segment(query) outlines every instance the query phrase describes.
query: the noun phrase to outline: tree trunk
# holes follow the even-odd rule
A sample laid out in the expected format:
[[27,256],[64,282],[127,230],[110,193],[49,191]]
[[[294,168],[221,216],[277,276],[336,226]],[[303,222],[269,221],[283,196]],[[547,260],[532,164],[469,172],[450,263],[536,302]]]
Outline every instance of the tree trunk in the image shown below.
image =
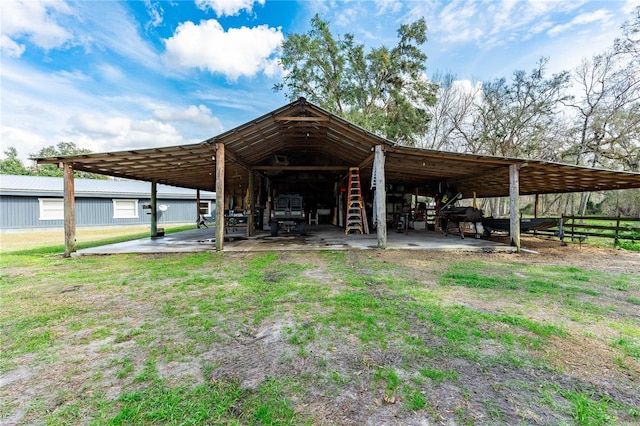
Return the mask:
[[584,216],[586,215],[587,206],[590,198],[591,192],[585,192],[581,194],[581,199],[579,207],[578,212],[579,215]]
[[500,215],[500,197],[495,197],[492,199],[492,203],[491,205],[492,211],[491,216],[494,218],[498,218]]

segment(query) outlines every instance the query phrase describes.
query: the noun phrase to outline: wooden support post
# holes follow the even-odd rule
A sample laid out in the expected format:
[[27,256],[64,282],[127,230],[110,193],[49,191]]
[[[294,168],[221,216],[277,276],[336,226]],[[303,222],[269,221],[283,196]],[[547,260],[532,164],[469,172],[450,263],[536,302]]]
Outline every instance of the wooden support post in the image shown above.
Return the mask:
[[515,164],[509,165],[510,199],[510,235],[511,245],[516,247],[516,251],[520,253],[520,224],[519,201],[519,165]]
[[386,208],[386,187],[384,165],[385,158],[383,148],[380,144],[375,147],[374,168],[373,174],[374,173],[376,177],[375,187],[376,205],[377,231],[378,248],[386,248],[387,244]]
[[266,212],[263,217],[266,217],[266,223],[263,223],[263,227],[265,226],[269,226],[271,221],[272,199],[272,182],[270,178],[266,178],[266,199],[265,208]]
[[157,183],[154,179],[151,183],[150,208],[151,206],[150,213],[151,213],[150,220],[151,221],[150,228],[150,235],[153,239],[158,236],[157,227]]
[[257,185],[258,184],[257,194],[255,198],[255,202],[263,209],[259,211],[258,222],[256,225],[260,228],[257,228],[262,231],[264,228],[264,203],[264,185],[263,178],[258,175]]
[[[536,218],[537,220],[539,213],[539,194],[536,193],[535,195],[534,212],[534,218]],[[538,236],[537,235],[537,230],[534,229],[534,235]]]
[[68,163],[62,163],[63,171],[63,179],[64,189],[63,193],[64,201],[64,226],[65,244],[64,257],[70,257],[72,253],[76,251],[76,233],[75,210],[75,195],[74,184],[73,165]]
[[225,145],[222,143],[217,143],[216,146],[216,251],[223,251],[224,234],[225,230],[224,213],[225,187],[224,183],[225,177]]
[[255,192],[254,188],[255,184],[255,175],[252,169],[249,173],[248,192],[249,190],[249,199],[248,201],[249,205],[247,221],[247,230],[246,232],[248,237],[254,236],[254,217],[253,213],[255,210],[255,197],[254,192]]
[[200,209],[201,197],[200,191],[198,188],[196,191],[196,223],[199,228],[200,221],[200,217],[201,213]]

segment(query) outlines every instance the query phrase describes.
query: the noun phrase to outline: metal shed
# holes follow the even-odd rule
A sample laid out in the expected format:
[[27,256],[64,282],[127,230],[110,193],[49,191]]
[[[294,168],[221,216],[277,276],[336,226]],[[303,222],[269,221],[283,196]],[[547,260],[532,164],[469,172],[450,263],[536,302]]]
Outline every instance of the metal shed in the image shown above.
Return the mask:
[[[152,186],[162,184],[212,191],[226,196],[217,198],[218,223],[222,223],[226,197],[233,193],[248,194],[250,213],[266,196],[260,191],[286,179],[295,187],[309,190],[316,184],[333,191],[346,176],[350,167],[359,167],[363,182],[370,182],[373,175],[374,198],[385,201],[387,187],[400,186],[418,194],[434,195],[442,182],[455,187],[468,199],[475,193],[478,197],[511,196],[512,238],[514,245],[519,246],[518,195],[640,188],[640,174],[582,167],[524,159],[464,154],[405,147],[394,143],[356,126],[300,98],[293,102],[231,130],[197,144],[76,156],[35,159],[42,164],[59,164],[65,167],[69,198],[73,198],[72,170],[78,170],[151,182]],[[386,226],[382,220],[377,228],[379,248],[386,244]],[[385,203],[377,203],[378,217],[385,217]],[[219,228],[216,248],[222,250],[223,236]]]
[[[150,189],[148,183],[139,181],[75,179],[76,226],[83,227],[146,225],[150,224],[150,212],[143,207],[150,204]],[[65,222],[56,210],[57,204],[62,208],[64,192],[63,178],[54,177],[3,175],[0,178],[0,227],[1,231],[52,228],[62,228]],[[158,212],[158,220],[160,224],[181,223],[193,223],[197,217],[196,190],[165,185],[158,185],[157,204],[165,207]],[[200,194],[201,205],[210,214],[215,213],[215,193],[203,190]],[[118,211],[119,206],[126,208],[130,206],[131,210]]]

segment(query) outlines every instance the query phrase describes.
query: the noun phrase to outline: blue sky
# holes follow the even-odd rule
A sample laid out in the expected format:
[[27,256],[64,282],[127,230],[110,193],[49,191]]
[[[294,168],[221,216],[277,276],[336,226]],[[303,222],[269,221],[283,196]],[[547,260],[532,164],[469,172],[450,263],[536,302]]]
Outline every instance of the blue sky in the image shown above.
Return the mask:
[[531,70],[540,57],[549,57],[550,72],[574,69],[582,58],[606,50],[620,33],[620,27],[640,0],[579,1],[575,0],[348,1],[194,0],[116,2],[110,1],[4,1],[0,4],[2,61],[0,72],[0,134],[3,150],[13,145],[23,160],[43,148],[65,140],[96,152],[142,148],[198,142],[256,118],[288,102],[283,95],[271,89],[282,77],[278,62],[280,43],[291,33],[307,32],[311,17],[318,12],[336,34],[351,33],[365,46],[395,45],[398,26],[426,17],[429,41],[424,45],[429,75],[451,71],[460,80],[490,80],[511,75],[517,69]]

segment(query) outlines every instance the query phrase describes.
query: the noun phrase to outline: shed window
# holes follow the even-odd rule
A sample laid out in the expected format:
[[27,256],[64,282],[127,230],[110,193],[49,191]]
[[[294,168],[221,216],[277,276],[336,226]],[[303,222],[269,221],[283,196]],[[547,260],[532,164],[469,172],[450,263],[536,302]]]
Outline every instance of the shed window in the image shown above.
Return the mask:
[[114,212],[113,219],[120,218],[138,218],[138,199],[113,199],[113,206]]
[[64,199],[43,198],[39,198],[39,220],[64,220]]
[[209,201],[200,201],[199,208],[199,213],[202,215],[210,215],[211,213],[211,202]]

